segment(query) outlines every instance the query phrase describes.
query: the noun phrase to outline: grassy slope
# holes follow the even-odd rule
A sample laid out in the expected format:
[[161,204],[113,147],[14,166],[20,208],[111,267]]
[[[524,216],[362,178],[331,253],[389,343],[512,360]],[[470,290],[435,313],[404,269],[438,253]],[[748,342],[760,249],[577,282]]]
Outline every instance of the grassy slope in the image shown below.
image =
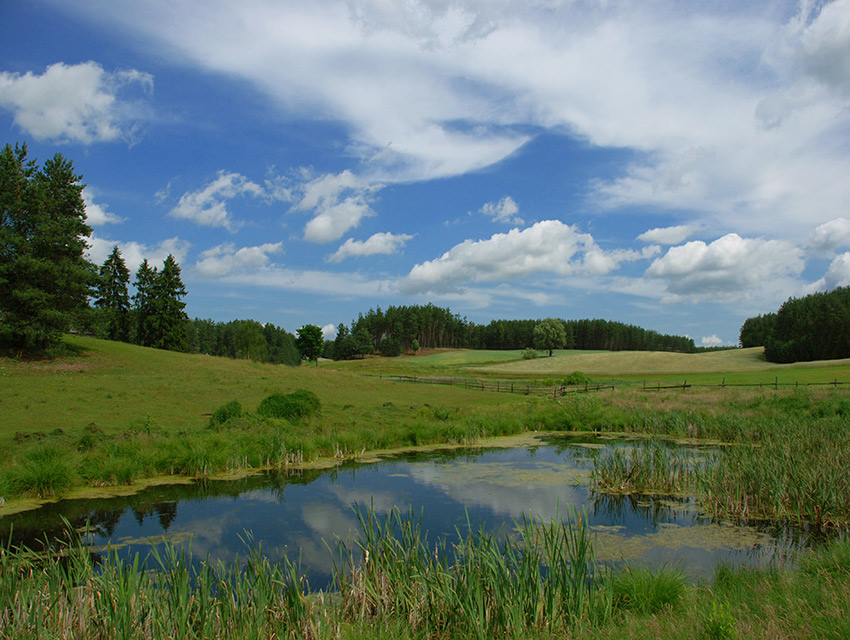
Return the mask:
[[512,398],[439,387],[378,383],[373,379],[352,375],[344,368],[302,366],[294,368],[198,355],[189,355],[82,337],[68,337],[67,342],[84,350],[81,356],[46,362],[16,362],[8,359],[0,360],[0,445],[8,444],[17,432],[79,431],[92,424],[109,434],[149,424],[169,430],[205,427],[211,413],[228,401],[238,399],[247,410],[253,410],[263,398],[274,392],[288,392],[301,388],[315,392],[322,401],[324,418],[331,423],[350,424],[352,419],[360,418],[381,421],[394,418],[414,406],[444,406],[452,409],[471,405],[482,406],[522,401],[520,397]]

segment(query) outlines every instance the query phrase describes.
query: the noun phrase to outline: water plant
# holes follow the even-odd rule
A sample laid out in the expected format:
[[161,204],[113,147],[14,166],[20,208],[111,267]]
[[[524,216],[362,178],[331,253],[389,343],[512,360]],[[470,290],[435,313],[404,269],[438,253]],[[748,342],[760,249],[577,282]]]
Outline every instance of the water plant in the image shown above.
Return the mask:
[[380,518],[371,510],[356,510],[362,534],[354,546],[341,542],[341,562],[335,570],[335,582],[341,593],[344,615],[362,625],[373,621],[404,620],[414,634],[429,637],[517,637],[530,632],[551,632],[601,622],[611,614],[611,599],[607,572],[596,563],[585,515],[572,510],[566,520],[554,519],[549,524],[525,517],[510,535],[488,531],[482,526],[457,531],[457,540],[450,543],[444,539],[430,545],[419,516],[393,508]]

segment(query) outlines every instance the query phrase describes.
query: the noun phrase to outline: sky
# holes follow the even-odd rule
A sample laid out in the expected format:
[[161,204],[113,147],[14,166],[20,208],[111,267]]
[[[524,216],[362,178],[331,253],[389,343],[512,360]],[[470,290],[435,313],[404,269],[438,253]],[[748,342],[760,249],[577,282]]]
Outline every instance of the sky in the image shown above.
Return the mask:
[[330,329],[376,307],[434,303],[479,324],[495,319],[602,318],[693,338],[697,346],[735,345],[744,319],[776,310],[786,299],[850,284],[850,0],[817,1],[545,0],[144,0],[0,0],[0,144],[25,142],[39,163],[62,152],[84,177],[91,260],[100,265],[116,245],[133,273],[144,258],[158,266],[170,252],[180,262],[190,317],[268,321],[293,332],[306,322]]

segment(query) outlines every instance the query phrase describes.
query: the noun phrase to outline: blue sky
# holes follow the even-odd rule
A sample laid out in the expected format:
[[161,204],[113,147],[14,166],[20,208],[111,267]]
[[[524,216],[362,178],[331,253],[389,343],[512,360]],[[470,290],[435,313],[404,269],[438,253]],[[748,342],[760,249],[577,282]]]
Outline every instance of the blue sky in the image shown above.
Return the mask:
[[117,244],[133,271],[144,257],[157,264],[172,252],[183,268],[188,314],[223,321],[247,317],[295,330],[303,324],[337,325],[372,307],[433,302],[478,323],[497,318],[606,318],[693,338],[698,345],[735,344],[744,318],[776,309],[785,299],[850,283],[850,0],[827,2],[633,2],[613,0],[478,0],[206,1],[32,0],[0,3],[0,125],[6,142],[27,141],[31,156],[43,161],[58,151],[71,158],[84,177],[92,260],[100,264]]

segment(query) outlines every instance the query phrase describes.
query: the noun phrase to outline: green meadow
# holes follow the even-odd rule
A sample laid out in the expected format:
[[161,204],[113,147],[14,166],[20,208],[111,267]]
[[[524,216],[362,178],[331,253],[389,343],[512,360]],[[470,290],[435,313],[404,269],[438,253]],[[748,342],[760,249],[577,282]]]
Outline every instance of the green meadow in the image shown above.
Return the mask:
[[[440,351],[391,359],[375,358],[294,368],[164,351],[81,337],[66,337],[62,354],[50,360],[0,360],[0,495],[6,499],[0,515],[61,496],[131,491],[145,483],[250,473],[260,468],[333,465],[340,459],[365,458],[384,450],[431,445],[471,446],[491,438],[534,431],[591,431],[645,435],[645,444],[628,455],[599,454],[591,480],[598,492],[694,494],[707,512],[725,520],[762,519],[790,522],[827,532],[847,528],[850,517],[850,393],[834,381],[850,382],[850,363],[837,361],[782,366],[765,363],[758,348],[697,354],[566,352],[524,361],[520,352]],[[759,570],[719,568],[712,579],[696,585],[673,567],[631,567],[613,574],[595,562],[591,537],[575,512],[559,526],[518,525],[518,541],[505,547],[478,531],[436,550],[422,546],[423,532],[395,511],[383,523],[370,513],[362,514],[360,547],[374,562],[340,566],[333,598],[304,591],[296,566],[271,566],[258,549],[251,549],[247,575],[237,567],[205,567],[196,575],[188,564],[166,559],[160,572],[111,559],[96,571],[73,545],[54,558],[8,548],[0,549],[0,637],[168,637],[443,638],[453,637],[570,638],[812,638],[848,636],[845,611],[850,607],[850,542],[838,541],[802,554],[791,566]],[[558,383],[578,370],[593,381],[617,381],[616,389],[559,396],[500,393],[427,383],[427,377],[526,381],[529,385]],[[659,445],[658,437],[724,443],[715,455],[696,458]],[[654,390],[643,383],[681,384],[685,379],[696,387]],[[296,397],[306,399],[298,412],[274,413]],[[396,383],[384,378],[401,375],[425,378],[425,384]]]

